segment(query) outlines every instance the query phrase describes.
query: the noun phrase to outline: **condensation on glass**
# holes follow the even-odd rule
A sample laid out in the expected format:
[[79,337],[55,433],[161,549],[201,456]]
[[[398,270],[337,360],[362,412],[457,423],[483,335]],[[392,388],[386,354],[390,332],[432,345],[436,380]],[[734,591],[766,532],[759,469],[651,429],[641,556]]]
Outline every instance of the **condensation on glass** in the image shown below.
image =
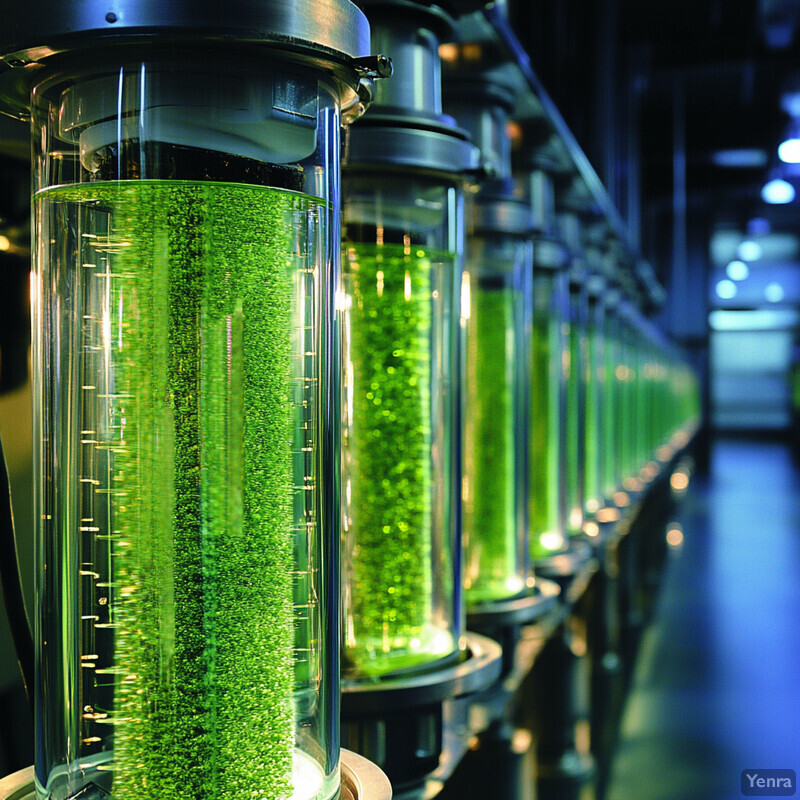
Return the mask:
[[172,798],[195,797],[323,800],[338,792],[338,472],[333,429],[339,398],[333,287],[339,265],[338,174],[341,87],[320,71],[241,53],[175,48],[167,51],[144,48],[95,59],[95,66],[52,68],[32,91],[36,257],[34,283],[38,644],[36,785],[39,798]]

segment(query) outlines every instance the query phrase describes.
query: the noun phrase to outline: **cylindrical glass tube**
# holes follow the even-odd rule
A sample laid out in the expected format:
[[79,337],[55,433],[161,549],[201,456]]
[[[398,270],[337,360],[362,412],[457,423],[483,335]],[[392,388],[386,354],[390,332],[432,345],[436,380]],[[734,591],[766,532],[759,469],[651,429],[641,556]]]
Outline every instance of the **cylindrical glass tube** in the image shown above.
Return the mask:
[[617,377],[618,319],[615,311],[617,299],[615,291],[610,291],[604,299],[603,327],[602,402],[602,422],[601,473],[602,496],[606,505],[610,504],[619,484],[617,480],[617,440],[618,420],[616,410],[619,393],[619,385]]
[[460,454],[459,371],[459,312],[463,242],[463,198],[459,186],[436,179],[352,172],[345,177],[343,333],[344,379],[342,476],[344,488],[343,568],[345,605],[344,676],[355,679],[393,676],[462,657],[463,614],[459,530]]
[[603,408],[605,385],[605,354],[604,307],[600,295],[600,288],[596,287],[598,291],[590,291],[587,296],[587,322],[585,375],[584,416],[585,421],[584,498],[584,509],[590,515],[594,514],[602,507],[604,492],[602,462],[604,455],[603,426]]
[[623,489],[630,490],[634,488],[634,477],[637,471],[638,443],[638,421],[637,408],[638,394],[637,387],[638,375],[637,348],[635,332],[632,322],[633,309],[629,303],[623,304],[622,331],[624,373],[623,384],[623,424],[622,465]]
[[169,54],[140,48],[134,60],[114,60],[47,74],[32,91],[35,190],[34,373],[38,571],[37,792],[42,799],[111,794],[111,798],[329,798],[338,792],[338,495],[334,425],[339,394],[333,292],[339,264],[339,90],[317,70],[220,51],[211,64],[207,53],[174,47]]
[[565,331],[564,322],[568,297],[567,277],[564,271],[534,270],[531,357],[531,392],[529,450],[529,523],[531,556],[535,561],[566,549],[564,509],[565,425],[565,387],[562,357],[565,346]]
[[582,533],[584,517],[584,490],[583,481],[585,449],[585,415],[584,394],[586,386],[583,366],[586,349],[586,296],[581,282],[570,281],[568,316],[565,322],[565,349],[562,355],[562,365],[565,373],[566,393],[566,449],[565,484],[567,533],[572,536]]
[[467,606],[512,598],[525,590],[529,560],[527,537],[527,464],[528,366],[530,339],[531,291],[531,242],[523,237],[497,233],[471,236],[468,241],[464,278],[465,289],[462,308],[465,361],[462,501],[463,505],[464,575]]

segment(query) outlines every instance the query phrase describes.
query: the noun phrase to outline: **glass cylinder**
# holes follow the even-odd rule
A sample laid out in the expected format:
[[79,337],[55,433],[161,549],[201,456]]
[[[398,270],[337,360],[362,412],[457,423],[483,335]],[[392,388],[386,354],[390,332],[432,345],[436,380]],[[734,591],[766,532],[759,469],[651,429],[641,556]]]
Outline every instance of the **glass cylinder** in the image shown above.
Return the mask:
[[463,315],[465,364],[464,405],[464,466],[462,484],[464,558],[464,582],[468,606],[513,598],[525,590],[528,571],[527,504],[528,367],[531,330],[531,245],[527,237],[485,233],[472,235],[468,240],[464,279]]
[[587,284],[587,294],[586,359],[583,367],[585,391],[584,396],[585,443],[584,452],[584,508],[588,515],[594,515],[603,505],[604,489],[603,470],[604,446],[603,427],[606,372],[605,367],[605,355],[604,306],[602,298],[603,281],[594,275]]
[[571,537],[583,533],[584,509],[584,468],[586,431],[585,426],[585,373],[584,368],[586,348],[586,295],[583,289],[583,276],[571,276],[569,292],[568,315],[564,323],[565,331],[565,348],[562,354],[562,364],[566,386],[566,415],[564,424],[566,428],[565,474],[566,530]]
[[338,496],[335,427],[339,394],[333,292],[339,264],[339,138],[342,89],[330,76],[295,63],[218,48],[214,58],[187,45],[166,51],[143,47],[46,72],[32,92],[35,210],[34,375],[39,576],[36,792],[41,797],[184,798],[330,798],[338,792]]
[[345,176],[343,332],[344,385],[342,478],[344,487],[343,560],[345,618],[343,675],[353,679],[386,678],[438,665],[463,656],[463,605],[461,601],[460,508],[459,310],[463,245],[463,196],[457,183],[433,178],[350,171]]
[[531,359],[531,394],[529,450],[529,508],[531,557],[535,560],[550,556],[566,549],[564,509],[565,425],[565,375],[562,365],[562,355],[565,350],[565,318],[567,313],[568,293],[567,275],[564,271],[534,269]]
[[621,421],[621,474],[623,490],[629,491],[635,489],[634,482],[637,469],[638,448],[638,368],[636,335],[632,317],[634,311],[630,302],[623,302],[620,308],[621,314],[621,351],[623,367],[621,381],[622,388]]
[[603,299],[603,331],[602,388],[601,412],[602,416],[601,479],[602,495],[605,506],[609,506],[619,485],[618,481],[617,462],[618,444],[617,435],[619,424],[617,413],[617,406],[619,394],[619,382],[617,376],[619,339],[616,307],[618,300],[618,292],[612,289],[606,292]]

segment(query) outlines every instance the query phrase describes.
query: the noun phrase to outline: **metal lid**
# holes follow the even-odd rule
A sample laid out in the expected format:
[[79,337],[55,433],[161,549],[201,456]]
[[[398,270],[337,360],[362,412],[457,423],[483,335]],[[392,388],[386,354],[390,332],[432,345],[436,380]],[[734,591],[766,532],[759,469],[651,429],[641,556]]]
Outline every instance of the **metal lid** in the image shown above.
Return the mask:
[[518,198],[500,193],[493,193],[484,189],[475,197],[470,207],[470,226],[475,233],[482,234],[501,234],[525,236],[533,232],[533,227],[530,206]]
[[533,251],[534,269],[552,271],[562,270],[568,266],[570,253],[567,247],[561,240],[548,236],[535,235],[533,239]]
[[477,171],[479,164],[479,150],[459,134],[458,130],[429,130],[398,126],[386,127],[381,124],[374,125],[368,124],[371,120],[370,116],[350,129],[350,151],[343,168],[356,170],[378,166],[425,174],[461,177],[466,173]]
[[49,0],[25,0],[6,4],[0,29],[0,102],[6,112],[25,116],[28,100],[28,91],[42,65],[54,56],[63,53],[90,52],[96,48],[121,43],[176,43],[181,42],[273,44],[300,54],[351,65],[352,60],[369,55],[370,31],[366,16],[349,0],[229,0],[223,5],[200,0],[191,3],[168,0],[88,0],[54,3]]

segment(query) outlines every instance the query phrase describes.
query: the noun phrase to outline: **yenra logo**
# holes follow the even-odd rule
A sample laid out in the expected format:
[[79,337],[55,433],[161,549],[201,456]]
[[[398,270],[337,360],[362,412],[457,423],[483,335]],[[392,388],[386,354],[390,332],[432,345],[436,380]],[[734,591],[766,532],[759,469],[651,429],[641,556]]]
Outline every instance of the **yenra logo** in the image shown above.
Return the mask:
[[796,791],[796,775],[794,770],[788,769],[751,769],[742,771],[741,778],[741,791],[744,796],[763,796],[774,797],[793,796]]

